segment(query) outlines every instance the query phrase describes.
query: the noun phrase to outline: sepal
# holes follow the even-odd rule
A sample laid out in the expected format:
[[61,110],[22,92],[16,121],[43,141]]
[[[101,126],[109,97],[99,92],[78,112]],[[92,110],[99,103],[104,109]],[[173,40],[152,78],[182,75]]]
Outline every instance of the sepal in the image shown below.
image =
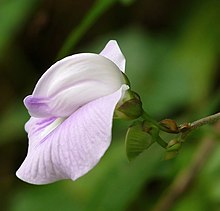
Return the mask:
[[141,100],[138,94],[130,90],[127,90],[124,94],[123,98],[120,100],[116,107],[114,117],[117,118],[129,120],[133,120],[139,118],[142,114],[143,113],[142,104]]
[[143,126],[143,122],[139,121],[137,121],[133,123],[128,129],[125,140],[126,149],[126,153],[129,161],[133,160],[135,158],[145,150],[149,148],[154,142],[150,134],[148,133],[150,131],[150,127],[148,132],[146,127],[144,130]]

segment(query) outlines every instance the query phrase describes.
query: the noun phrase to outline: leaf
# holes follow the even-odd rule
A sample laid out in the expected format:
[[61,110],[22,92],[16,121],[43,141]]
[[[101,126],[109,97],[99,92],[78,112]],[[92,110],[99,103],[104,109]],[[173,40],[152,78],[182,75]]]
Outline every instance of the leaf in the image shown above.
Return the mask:
[[133,160],[135,158],[141,153],[145,150],[149,148],[153,142],[153,141],[151,137],[147,132],[143,131],[142,126],[142,122],[138,121],[128,129],[125,140],[126,149],[126,153],[129,160]]

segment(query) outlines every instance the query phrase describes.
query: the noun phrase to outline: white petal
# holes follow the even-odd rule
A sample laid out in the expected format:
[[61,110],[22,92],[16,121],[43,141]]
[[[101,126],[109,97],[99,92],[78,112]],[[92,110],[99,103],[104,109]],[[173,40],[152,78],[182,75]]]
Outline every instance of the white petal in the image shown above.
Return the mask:
[[25,100],[25,104],[28,109],[31,116],[38,117],[50,117],[54,116],[59,117],[65,117],[70,115],[83,105],[93,100],[110,94],[118,90],[124,82],[124,79],[117,65],[108,59],[100,55],[96,54],[84,53],[86,54],[76,54],[66,58],[56,63],[50,68],[46,72],[40,79],[37,84],[32,95],[27,97]]
[[[59,125],[54,128],[55,129],[45,137],[45,127],[47,129],[55,120],[54,118],[44,119],[31,118],[25,128],[29,136],[29,144],[28,153],[26,158],[16,174],[20,179],[33,184],[45,184],[54,182],[58,180],[67,179],[75,180],[85,174],[95,166],[108,148],[111,141],[111,134],[113,114],[115,107],[121,96],[122,91],[121,89],[116,92],[108,96],[103,97],[88,103],[80,108],[68,118]],[[42,140],[42,133],[44,133],[44,137]]]
[[121,71],[125,72],[125,63],[126,61],[124,56],[121,51],[119,45],[118,47],[117,41],[113,40],[110,40],[105,47],[101,52],[100,55],[101,55],[109,59],[115,63],[119,68]]

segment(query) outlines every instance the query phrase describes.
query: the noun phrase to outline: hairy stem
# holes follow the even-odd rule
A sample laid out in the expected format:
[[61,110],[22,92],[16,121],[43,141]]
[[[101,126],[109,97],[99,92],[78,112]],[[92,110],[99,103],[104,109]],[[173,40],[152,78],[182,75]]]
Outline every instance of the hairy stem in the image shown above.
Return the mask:
[[219,119],[220,121],[220,112],[215,114],[214,114],[195,121],[191,123],[187,123],[186,126],[186,128],[182,128],[186,131],[182,131],[182,133],[181,138],[184,139],[189,133],[195,129],[196,129],[202,126],[207,124],[211,124],[217,122]]
[[190,126],[191,129],[189,130],[195,129],[202,126],[206,124],[211,124],[219,120],[220,120],[220,112],[213,115],[209,116],[208,116],[204,118],[198,120],[191,123]]

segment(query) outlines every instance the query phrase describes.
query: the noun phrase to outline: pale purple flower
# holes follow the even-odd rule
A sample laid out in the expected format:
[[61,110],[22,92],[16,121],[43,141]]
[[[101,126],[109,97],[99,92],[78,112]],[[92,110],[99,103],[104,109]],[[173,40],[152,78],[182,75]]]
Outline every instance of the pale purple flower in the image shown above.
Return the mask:
[[28,152],[24,161],[16,173],[17,176],[23,181],[34,184],[45,184],[54,182],[58,180],[69,179],[75,180],[85,174],[97,164],[109,146],[111,141],[111,133],[114,110],[116,105],[123,95],[123,90],[128,88],[124,81],[123,74],[120,72],[125,70],[125,59],[116,41],[111,40],[99,54],[87,53],[77,54],[67,57],[59,61],[49,68],[43,75],[38,82],[32,94],[24,99],[24,103],[28,110],[31,116],[30,120],[25,124],[25,129],[28,134],[29,142]]

